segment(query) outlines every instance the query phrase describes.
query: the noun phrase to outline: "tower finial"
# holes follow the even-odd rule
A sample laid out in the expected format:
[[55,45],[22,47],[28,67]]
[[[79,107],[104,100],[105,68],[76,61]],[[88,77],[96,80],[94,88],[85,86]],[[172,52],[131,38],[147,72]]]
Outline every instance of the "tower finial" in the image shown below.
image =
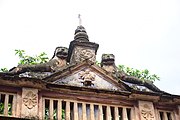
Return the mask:
[[80,27],[82,23],[81,17],[81,14],[78,14],[79,24]]

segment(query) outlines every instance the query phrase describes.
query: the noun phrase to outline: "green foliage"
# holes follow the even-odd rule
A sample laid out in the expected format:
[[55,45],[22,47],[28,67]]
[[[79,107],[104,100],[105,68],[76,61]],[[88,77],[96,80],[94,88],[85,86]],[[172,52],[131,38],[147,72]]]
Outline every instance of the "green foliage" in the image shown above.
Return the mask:
[[10,102],[8,105],[8,115],[12,115],[12,104]]
[[142,80],[148,80],[153,82],[157,80],[160,80],[159,76],[158,76],[155,74],[150,74],[149,70],[145,69],[146,70],[140,70],[128,67],[127,67],[123,65],[119,65],[118,68],[119,70],[124,72],[129,75],[132,76],[136,77]]
[[[137,77],[138,78],[142,80],[148,80],[153,82],[160,79],[159,76],[158,76],[155,74],[150,74],[149,70],[145,69],[146,70],[140,70],[124,66],[125,65],[118,65],[118,68],[119,70],[124,72],[131,76]],[[24,50],[17,50],[16,48],[15,53],[16,56],[17,54],[20,60],[18,63],[19,64],[29,64],[31,65],[39,63],[44,63],[48,61],[48,58],[46,53],[44,52],[40,53],[39,55],[33,56],[26,55]],[[4,72],[8,71],[7,68],[1,68],[0,71]],[[100,64],[97,60],[96,63],[96,64],[100,66]]]
[[[45,108],[45,120],[49,120],[50,119],[49,116],[50,118],[49,113],[49,108]],[[53,119],[56,120],[57,120],[57,109],[54,109],[53,112]],[[61,120],[65,120],[65,111],[66,110],[62,109],[62,116]]]
[[4,110],[4,103],[0,103],[0,114],[3,114]]
[[[18,55],[19,59],[20,59],[18,63],[19,64],[27,64],[31,65],[40,63],[44,63],[48,61],[50,59],[46,56],[48,55],[44,52],[40,53],[39,55],[33,56],[26,55],[25,51],[23,50],[17,50],[16,48],[15,53],[15,55]],[[0,72],[6,72],[9,70],[6,68],[0,68]]]
[[45,108],[45,118],[43,119],[48,120],[49,118],[49,109],[47,108]]
[[53,119],[56,120],[57,120],[57,109],[54,109],[53,112]]
[[6,68],[2,68],[1,67],[0,72],[7,72],[9,70]]
[[[12,104],[10,102],[8,105],[8,115],[12,115]],[[0,105],[0,114],[4,114],[4,103],[1,102]]]
[[101,65],[101,63],[97,61],[96,62],[95,64],[99,66]]
[[41,53],[39,54],[41,55],[32,56],[26,55],[24,50],[17,50],[16,48],[15,53],[15,55],[18,55],[20,60],[18,63],[19,64],[27,64],[31,65],[39,63],[44,63],[48,61],[48,58],[46,53],[45,52]]
[[62,120],[65,120],[65,111],[66,110],[62,109]]

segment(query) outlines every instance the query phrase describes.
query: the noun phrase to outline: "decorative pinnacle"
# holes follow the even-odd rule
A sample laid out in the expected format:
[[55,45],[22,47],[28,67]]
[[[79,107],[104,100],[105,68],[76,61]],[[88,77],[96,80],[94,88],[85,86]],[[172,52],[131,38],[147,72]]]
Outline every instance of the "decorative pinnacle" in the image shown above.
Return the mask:
[[82,22],[80,13],[79,15],[78,13],[79,25],[80,27],[82,23]]

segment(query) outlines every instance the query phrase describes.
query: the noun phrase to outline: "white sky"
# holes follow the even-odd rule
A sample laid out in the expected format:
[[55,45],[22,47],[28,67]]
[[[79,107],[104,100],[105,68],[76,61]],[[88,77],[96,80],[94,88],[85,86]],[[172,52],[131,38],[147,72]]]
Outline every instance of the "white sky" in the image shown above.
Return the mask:
[[127,66],[139,69],[148,69],[152,74],[154,73],[160,76],[161,80],[155,83],[160,89],[173,94],[180,94],[180,63],[179,65],[180,57],[180,4],[180,0],[63,0],[54,1],[40,0],[0,0],[0,68],[5,67],[11,68],[17,65],[18,57],[13,54],[15,54],[14,49],[24,49],[28,55],[35,55],[45,51],[51,59],[54,49],[58,46],[63,46],[68,47],[74,36],[74,31],[78,24],[78,17],[79,12],[82,16],[82,24],[86,29],[91,42],[97,42],[100,46],[98,51],[97,60],[101,62],[101,55],[104,53],[113,53],[116,58],[116,64],[123,64]]

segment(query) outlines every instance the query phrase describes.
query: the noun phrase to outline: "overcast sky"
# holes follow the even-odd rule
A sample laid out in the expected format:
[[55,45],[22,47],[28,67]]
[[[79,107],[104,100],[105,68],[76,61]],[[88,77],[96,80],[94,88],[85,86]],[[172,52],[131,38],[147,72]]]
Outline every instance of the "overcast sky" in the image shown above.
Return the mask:
[[139,69],[148,69],[152,74],[156,74],[160,76],[161,80],[155,83],[161,90],[175,94],[180,94],[180,48],[180,0],[63,0],[54,1],[40,0],[0,0],[0,68],[5,67],[10,68],[17,66],[18,58],[15,54],[14,49],[24,49],[28,55],[35,55],[45,51],[51,59],[53,55],[54,49],[58,46],[62,46],[69,47],[69,43],[73,40],[74,35],[74,31],[78,25],[78,14],[82,14],[82,24],[86,29],[91,42],[97,42],[100,46],[97,55],[97,60],[101,62],[101,55],[104,53],[111,53],[115,55],[116,59],[116,64],[123,64],[127,66]]

